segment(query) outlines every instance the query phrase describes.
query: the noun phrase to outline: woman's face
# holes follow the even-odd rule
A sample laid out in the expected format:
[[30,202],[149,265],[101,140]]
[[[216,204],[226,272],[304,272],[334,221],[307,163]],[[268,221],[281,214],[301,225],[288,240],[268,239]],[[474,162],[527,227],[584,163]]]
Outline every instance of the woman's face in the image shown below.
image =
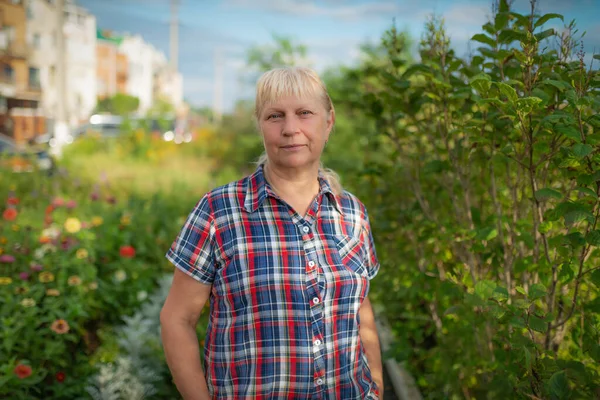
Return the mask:
[[334,113],[326,110],[321,100],[315,97],[300,99],[293,97],[284,97],[266,106],[259,117],[259,124],[262,132],[265,149],[270,162],[276,167],[300,169],[304,168],[311,169],[318,165],[324,147],[333,126],[335,118]]

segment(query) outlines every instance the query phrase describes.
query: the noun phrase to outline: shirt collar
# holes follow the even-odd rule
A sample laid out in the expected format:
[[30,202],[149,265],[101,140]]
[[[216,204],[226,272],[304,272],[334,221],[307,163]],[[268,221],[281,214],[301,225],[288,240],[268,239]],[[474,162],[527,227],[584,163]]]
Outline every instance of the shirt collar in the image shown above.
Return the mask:
[[[267,197],[270,196],[274,197],[275,195],[265,178],[264,174],[263,165],[259,165],[255,172],[247,178],[246,191],[244,203],[244,208],[246,211],[251,213],[256,211]],[[319,171],[320,194],[326,195],[337,211],[343,215],[342,209],[337,198],[328,182],[324,177],[321,171]]]

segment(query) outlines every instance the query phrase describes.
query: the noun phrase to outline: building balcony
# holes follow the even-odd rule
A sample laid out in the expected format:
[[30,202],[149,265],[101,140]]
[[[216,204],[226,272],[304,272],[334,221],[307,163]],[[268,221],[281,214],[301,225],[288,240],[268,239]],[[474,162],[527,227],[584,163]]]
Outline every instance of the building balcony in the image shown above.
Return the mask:
[[27,59],[30,53],[29,48],[26,44],[24,44],[13,42],[7,42],[0,39],[0,59],[8,60],[11,59]]

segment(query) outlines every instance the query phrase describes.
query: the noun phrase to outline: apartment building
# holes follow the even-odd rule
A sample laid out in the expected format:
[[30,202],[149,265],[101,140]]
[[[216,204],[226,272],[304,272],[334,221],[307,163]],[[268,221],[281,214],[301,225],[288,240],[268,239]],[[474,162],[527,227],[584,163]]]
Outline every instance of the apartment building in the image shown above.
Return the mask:
[[24,0],[0,0],[0,133],[9,136],[22,143],[34,138],[36,135],[44,133],[46,129],[43,111],[39,106],[41,95],[40,68],[34,63],[30,63],[31,48],[28,43],[26,35],[27,21],[27,14]]

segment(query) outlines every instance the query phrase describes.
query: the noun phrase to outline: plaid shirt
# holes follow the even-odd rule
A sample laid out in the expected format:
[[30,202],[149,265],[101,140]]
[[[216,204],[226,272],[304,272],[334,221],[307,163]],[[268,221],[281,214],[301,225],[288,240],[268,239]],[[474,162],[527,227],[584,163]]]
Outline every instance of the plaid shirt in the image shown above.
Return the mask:
[[303,218],[276,195],[265,179],[261,165],[255,173],[246,178],[211,191],[198,202],[166,256],[175,266],[200,282],[212,285],[209,322],[204,351],[205,359],[204,368],[207,384],[214,399],[378,399],[378,390],[372,378],[359,334],[359,308],[369,290],[369,280],[375,276],[379,268],[366,209],[358,199],[347,191],[336,197],[327,182],[320,176],[320,192]]

